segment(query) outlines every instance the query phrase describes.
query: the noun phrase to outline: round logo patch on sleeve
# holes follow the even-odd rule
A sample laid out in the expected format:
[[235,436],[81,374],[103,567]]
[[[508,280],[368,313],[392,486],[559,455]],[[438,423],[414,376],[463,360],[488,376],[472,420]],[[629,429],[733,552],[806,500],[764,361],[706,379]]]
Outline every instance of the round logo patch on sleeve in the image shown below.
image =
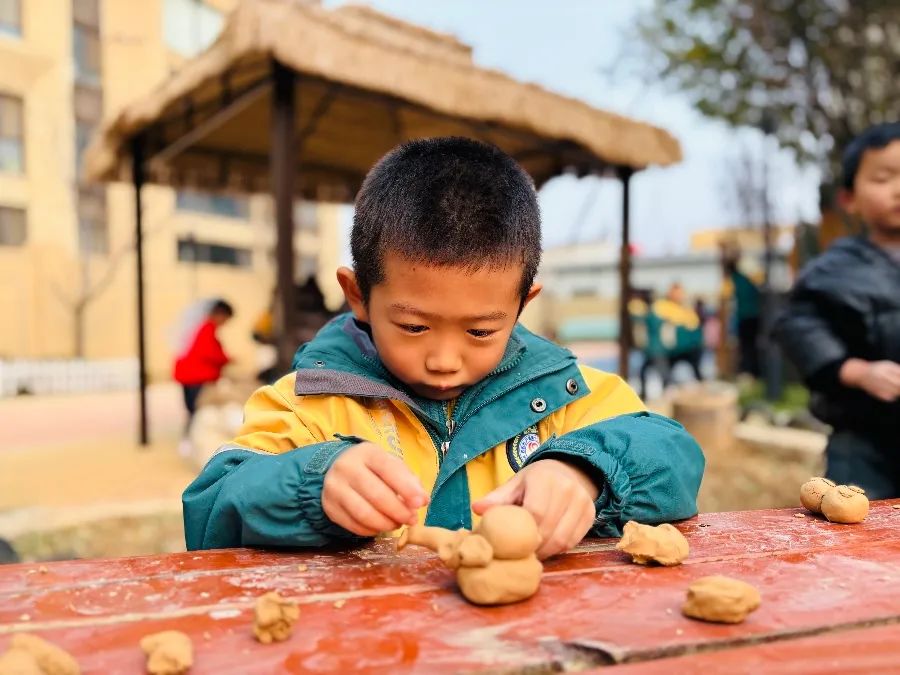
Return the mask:
[[541,444],[536,425],[532,425],[506,442],[506,448],[508,460],[514,471],[520,470],[526,461],[538,448]]

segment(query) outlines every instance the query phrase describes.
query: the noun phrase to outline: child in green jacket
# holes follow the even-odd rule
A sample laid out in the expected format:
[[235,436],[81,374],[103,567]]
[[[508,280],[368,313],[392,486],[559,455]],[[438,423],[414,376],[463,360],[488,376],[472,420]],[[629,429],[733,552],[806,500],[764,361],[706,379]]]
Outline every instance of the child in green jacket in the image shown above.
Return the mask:
[[183,495],[186,536],[189,549],[241,546],[314,546],[359,540],[418,522],[450,528],[469,527],[495,504],[521,504],[533,514],[542,534],[541,558],[566,551],[588,534],[616,535],[627,520],[655,523],[694,516],[704,461],[697,443],[676,422],[647,412],[633,391],[616,376],[578,365],[570,352],[532,334],[516,323],[522,310],[542,289],[534,281],[540,258],[540,216],[533,182],[514,160],[492,146],[460,137],[407,142],[384,157],[369,173],[358,195],[351,241],[354,267],[337,270],[351,313],[336,318],[295,355],[294,372],[257,391],[246,404],[244,425],[236,439],[219,451]]

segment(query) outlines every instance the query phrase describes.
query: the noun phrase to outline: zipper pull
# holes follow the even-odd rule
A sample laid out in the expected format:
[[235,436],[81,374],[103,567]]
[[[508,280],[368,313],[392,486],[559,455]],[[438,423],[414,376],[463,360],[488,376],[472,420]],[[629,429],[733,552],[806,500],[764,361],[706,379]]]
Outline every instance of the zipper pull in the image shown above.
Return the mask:
[[442,455],[446,455],[450,447],[450,441],[446,441],[441,443],[440,450],[441,448]]
[[446,425],[448,430],[448,434],[451,435],[453,434],[455,429],[456,425],[455,421],[449,418],[448,419]]

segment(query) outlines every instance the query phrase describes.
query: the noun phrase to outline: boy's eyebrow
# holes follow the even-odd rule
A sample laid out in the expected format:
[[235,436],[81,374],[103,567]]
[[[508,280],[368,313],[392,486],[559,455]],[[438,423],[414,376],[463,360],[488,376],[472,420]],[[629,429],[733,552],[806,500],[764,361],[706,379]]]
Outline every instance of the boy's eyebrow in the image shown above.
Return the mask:
[[[395,303],[390,306],[391,309],[428,319],[440,318],[440,315],[432,314],[419,309],[411,305],[403,303]],[[499,310],[485,314],[473,315],[462,318],[467,321],[481,321],[502,320],[507,318],[508,314]]]

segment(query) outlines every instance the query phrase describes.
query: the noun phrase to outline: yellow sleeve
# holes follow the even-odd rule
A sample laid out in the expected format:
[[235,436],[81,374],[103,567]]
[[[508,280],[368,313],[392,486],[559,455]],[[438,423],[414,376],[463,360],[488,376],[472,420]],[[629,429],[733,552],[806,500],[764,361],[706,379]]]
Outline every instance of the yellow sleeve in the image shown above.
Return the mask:
[[232,444],[238,446],[278,454],[308,445],[334,439],[324,437],[319,425],[306,423],[293,400],[293,383],[295,375],[292,373],[283,377],[274,384],[262,387],[252,394],[244,408],[244,421]]
[[[579,366],[582,375],[591,392],[552,414],[546,421],[548,425],[548,434],[562,435],[620,415],[646,411],[646,407],[631,387],[617,375],[585,366]],[[547,437],[542,433],[541,438]]]

